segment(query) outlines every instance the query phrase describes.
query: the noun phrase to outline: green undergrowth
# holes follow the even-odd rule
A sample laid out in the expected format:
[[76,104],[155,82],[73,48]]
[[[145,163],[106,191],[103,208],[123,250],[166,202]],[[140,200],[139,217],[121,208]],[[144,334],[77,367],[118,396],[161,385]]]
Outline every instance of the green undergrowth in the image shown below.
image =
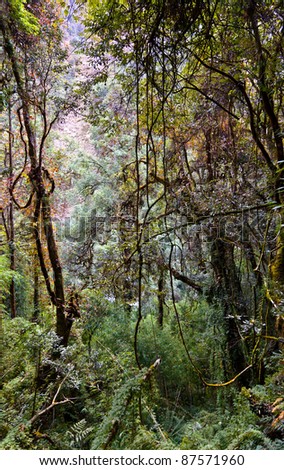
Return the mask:
[[[82,320],[73,326],[69,347],[60,350],[55,333],[51,333],[50,311],[42,312],[38,324],[21,317],[12,320],[3,318],[3,365],[1,397],[3,418],[0,427],[2,449],[224,449],[283,449],[282,429],[283,421],[277,419],[281,414],[281,398],[283,394],[283,374],[281,370],[282,353],[276,353],[266,365],[270,372],[264,385],[258,385],[249,389],[233,384],[227,387],[204,387],[187,355],[172,313],[165,315],[163,329],[158,325],[154,311],[145,312],[139,329],[137,353],[140,364],[138,369],[134,352],[133,339],[137,318],[137,311],[125,308],[122,304],[107,300],[99,293],[92,297],[88,291],[88,303],[83,303]],[[178,306],[183,333],[192,359],[208,380],[223,381],[222,370],[217,376],[214,371],[214,364],[221,359],[223,343],[221,333],[217,339],[216,325],[219,313],[208,309],[205,302],[193,307],[182,302]],[[279,400],[278,408],[273,411],[273,402]],[[161,362],[156,368],[153,363],[159,358]],[[57,405],[47,409],[55,401]]]

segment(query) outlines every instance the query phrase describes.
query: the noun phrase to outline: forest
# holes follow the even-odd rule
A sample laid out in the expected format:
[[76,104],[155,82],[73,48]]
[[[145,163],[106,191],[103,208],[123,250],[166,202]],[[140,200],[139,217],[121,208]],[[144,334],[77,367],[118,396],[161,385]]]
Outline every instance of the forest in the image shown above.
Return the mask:
[[0,294],[1,394],[0,449],[7,450],[139,449],[143,450],[180,449],[284,450],[284,0],[2,0],[0,10],[0,132]]

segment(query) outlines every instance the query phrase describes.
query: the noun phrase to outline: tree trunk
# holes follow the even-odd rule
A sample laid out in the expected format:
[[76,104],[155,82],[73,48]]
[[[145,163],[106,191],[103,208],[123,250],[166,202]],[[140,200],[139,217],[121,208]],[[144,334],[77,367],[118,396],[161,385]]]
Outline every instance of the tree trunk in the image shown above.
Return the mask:
[[158,324],[161,328],[163,327],[164,309],[165,291],[164,293],[165,286],[164,271],[163,267],[161,267],[158,282]]
[[[274,304],[278,306],[283,299],[284,285],[284,232],[282,228],[277,238],[276,253],[274,258],[269,267],[272,284],[271,285],[270,294],[272,298]],[[277,312],[278,313],[275,324],[273,324],[274,331],[270,331],[271,335],[275,334],[275,336],[280,338],[284,338],[284,316]],[[283,349],[283,343],[279,341],[277,347]]]
[[[9,239],[10,261],[10,269],[15,272],[16,268],[15,253],[15,241],[14,218],[14,209],[12,197],[10,194],[9,211],[9,223],[8,221],[9,229]],[[11,104],[9,99],[8,106],[9,135],[8,146],[9,168],[9,189],[11,193],[13,173],[13,150],[12,127],[11,108]],[[15,284],[14,275],[11,280],[10,289],[10,298],[11,318],[16,318],[16,301]]]
[[34,276],[33,297],[33,313],[32,320],[33,322],[37,322],[39,318],[40,309],[39,308],[39,301],[40,303],[39,296],[39,271],[38,260],[36,256],[34,256],[34,261],[33,265],[34,269]]
[[42,199],[42,211],[44,231],[50,260],[53,272],[54,282],[54,289],[56,305],[56,333],[61,339],[63,345],[67,346],[72,323],[67,321],[65,315],[65,303],[64,286],[62,270],[55,238],[51,216],[50,199],[48,195],[44,195]]
[[[234,256],[234,245],[223,240],[223,238],[216,238],[212,240],[211,249],[211,262],[214,270],[215,278],[215,285],[213,288],[214,296],[222,305],[224,317],[224,322],[226,330],[228,352],[233,370],[236,375],[247,367],[246,350],[240,330],[240,326],[243,320],[247,318],[247,313],[240,282],[237,273]],[[249,373],[240,375],[239,382],[243,385],[248,385],[249,377]]]

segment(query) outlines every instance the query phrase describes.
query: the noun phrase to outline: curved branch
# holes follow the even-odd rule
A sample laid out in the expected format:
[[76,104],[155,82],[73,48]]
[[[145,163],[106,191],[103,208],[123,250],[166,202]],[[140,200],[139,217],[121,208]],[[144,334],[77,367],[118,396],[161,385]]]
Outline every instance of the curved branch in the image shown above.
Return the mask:
[[192,55],[206,68],[230,80],[242,94],[245,100],[249,112],[250,120],[250,126],[253,138],[255,142],[262,154],[266,162],[268,167],[275,176],[277,170],[277,166],[273,162],[270,157],[270,156],[260,138],[257,131],[254,118],[254,112],[252,104],[250,99],[245,89],[245,85],[230,74],[212,65],[208,64],[201,59],[197,54],[191,51]]
[[26,209],[31,204],[33,195],[34,195],[35,191],[35,189],[33,188],[31,193],[27,202],[24,206],[22,206],[19,204],[14,196],[14,190],[20,178],[21,178],[26,166],[26,160],[21,171],[15,179],[9,189],[10,194],[16,206],[20,209]]
[[[211,98],[208,94],[192,83],[190,81],[190,86],[183,86],[179,91],[178,89],[179,92],[183,90],[184,89],[189,89],[194,90],[201,94],[203,96],[209,101],[213,102],[215,104],[223,110],[228,114],[238,120],[240,119],[238,116],[226,108],[219,102],[212,97]],[[183,77],[183,79],[187,80]]]
[[26,203],[26,204],[23,205],[19,204],[14,195],[14,189],[16,184],[21,176],[22,173],[18,175],[18,176],[14,181],[11,188],[9,188],[9,191],[12,199],[14,203],[17,207],[18,208],[22,210],[23,209],[25,209],[29,207],[32,201],[33,196],[35,192],[35,189],[33,188],[31,193]]

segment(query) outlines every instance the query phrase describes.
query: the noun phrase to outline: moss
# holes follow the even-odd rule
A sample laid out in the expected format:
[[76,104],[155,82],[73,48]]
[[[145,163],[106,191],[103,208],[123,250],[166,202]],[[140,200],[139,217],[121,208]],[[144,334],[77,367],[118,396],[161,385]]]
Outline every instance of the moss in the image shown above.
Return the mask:
[[284,285],[284,234],[282,230],[281,232],[277,238],[277,244],[278,248],[276,252],[275,258],[273,260],[270,265],[270,272],[272,281],[279,287]]

